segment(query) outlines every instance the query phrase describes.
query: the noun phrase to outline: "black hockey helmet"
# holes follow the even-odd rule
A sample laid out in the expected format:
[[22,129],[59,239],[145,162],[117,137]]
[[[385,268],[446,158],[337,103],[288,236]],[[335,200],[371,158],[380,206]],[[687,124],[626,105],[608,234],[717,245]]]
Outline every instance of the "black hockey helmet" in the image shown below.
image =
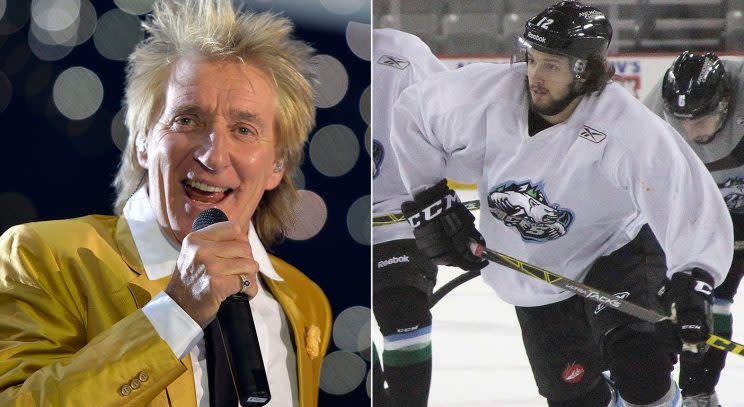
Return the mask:
[[612,28],[610,22],[600,10],[574,1],[563,1],[548,8],[527,21],[524,33],[520,40],[539,51],[563,54],[585,61],[590,56],[606,57],[609,44],[612,37]]
[[707,53],[703,55],[693,53],[689,51],[683,51],[675,60],[664,76],[662,88],[662,95],[666,111],[677,118],[682,119],[692,119],[712,112],[721,108],[721,103],[727,104],[723,97],[727,94],[726,76],[723,63],[714,53]]

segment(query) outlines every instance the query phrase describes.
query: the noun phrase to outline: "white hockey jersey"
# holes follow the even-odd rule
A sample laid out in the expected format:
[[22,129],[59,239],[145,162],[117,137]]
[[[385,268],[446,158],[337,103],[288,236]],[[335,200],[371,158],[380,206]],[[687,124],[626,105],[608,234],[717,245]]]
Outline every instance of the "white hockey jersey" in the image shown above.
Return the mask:
[[[373,94],[374,102],[372,131],[373,135],[373,216],[400,212],[401,205],[409,196],[400,178],[397,161],[391,150],[389,138],[390,130],[390,114],[395,101],[403,90],[411,84],[438,72],[446,70],[445,66],[434,56],[427,45],[414,35],[391,29],[374,29],[373,34],[373,68],[374,84]],[[397,239],[413,238],[412,229],[406,222],[373,227],[373,240],[375,244]]]
[[[731,263],[733,239],[731,222],[724,203],[711,176],[689,147],[676,141],[674,130],[619,85],[610,83],[600,95],[585,96],[567,121],[550,127],[530,137],[527,128],[528,105],[525,64],[472,64],[458,70],[435,75],[408,88],[400,97],[394,109],[391,141],[400,165],[402,178],[411,193],[440,181],[445,167],[463,168],[458,179],[477,180],[481,204],[480,230],[491,248],[581,282],[597,257],[611,253],[632,240],[644,224],[649,224],[665,252],[669,275],[697,267],[708,271],[719,285]],[[491,263],[483,271],[483,279],[507,302],[521,306],[539,306],[569,298],[573,293]]]
[[[722,60],[726,74],[732,86],[733,99],[730,105],[728,114],[722,127],[711,141],[705,144],[699,144],[685,139],[692,149],[705,164],[719,187],[721,193],[733,218],[737,240],[744,240],[744,61]],[[684,130],[679,121],[671,119],[665,112],[661,89],[663,82],[663,77],[651,91],[644,102],[652,111],[669,122],[680,134]]]

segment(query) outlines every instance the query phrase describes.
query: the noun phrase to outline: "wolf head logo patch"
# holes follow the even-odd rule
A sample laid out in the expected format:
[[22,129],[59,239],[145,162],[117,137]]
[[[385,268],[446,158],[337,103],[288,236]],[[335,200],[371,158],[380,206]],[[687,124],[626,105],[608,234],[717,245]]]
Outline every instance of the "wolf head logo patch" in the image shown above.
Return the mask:
[[559,238],[567,233],[568,229],[574,218],[573,214],[570,210],[561,208],[556,204],[550,204],[539,186],[532,185],[529,181],[520,183],[510,181],[491,189],[487,198],[490,212],[493,216],[502,221],[507,226],[516,228],[520,233],[523,239],[528,241],[545,242]]

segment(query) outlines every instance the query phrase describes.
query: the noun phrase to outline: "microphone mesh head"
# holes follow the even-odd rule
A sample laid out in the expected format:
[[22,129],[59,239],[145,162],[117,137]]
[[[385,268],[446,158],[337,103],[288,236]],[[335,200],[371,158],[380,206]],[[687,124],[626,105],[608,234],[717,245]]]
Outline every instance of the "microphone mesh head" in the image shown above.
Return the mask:
[[213,224],[229,220],[224,212],[217,208],[209,208],[199,213],[192,225],[192,231],[196,231]]

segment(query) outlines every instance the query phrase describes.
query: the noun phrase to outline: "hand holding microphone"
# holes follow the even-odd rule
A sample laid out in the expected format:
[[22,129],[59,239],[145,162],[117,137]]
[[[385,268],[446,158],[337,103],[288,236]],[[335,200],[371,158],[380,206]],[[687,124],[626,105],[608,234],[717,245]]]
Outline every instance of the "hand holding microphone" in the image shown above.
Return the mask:
[[[228,297],[241,291],[252,297],[257,293],[256,276],[259,267],[253,258],[251,249],[246,236],[237,223],[228,221],[223,212],[215,208],[211,208],[202,212],[194,222],[193,231],[184,238],[175,271],[165,291],[193,319],[204,329],[214,318],[220,305]],[[250,282],[248,289],[244,289],[242,275]],[[211,217],[218,211],[221,217]]]
[[[212,363],[220,363],[220,369],[229,369],[233,382],[226,386],[212,383],[214,387],[227,392],[237,392],[237,399],[242,407],[256,407],[266,405],[272,399],[248,298],[255,296],[257,292],[256,275],[259,266],[253,259],[251,249],[246,236],[237,223],[229,222],[226,215],[218,208],[210,208],[200,213],[195,220],[190,234],[184,239],[174,275],[165,291],[201,326],[210,332],[209,338],[218,352],[211,352],[207,349],[208,359],[210,354],[216,355]],[[223,400],[232,400],[231,394],[211,395]]]

